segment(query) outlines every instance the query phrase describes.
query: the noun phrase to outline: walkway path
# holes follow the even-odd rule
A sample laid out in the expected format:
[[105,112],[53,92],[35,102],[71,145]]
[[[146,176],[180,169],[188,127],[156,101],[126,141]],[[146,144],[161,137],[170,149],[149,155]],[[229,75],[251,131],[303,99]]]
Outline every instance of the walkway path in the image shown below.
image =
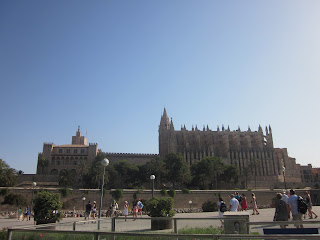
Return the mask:
[[[175,215],[175,218],[190,218],[190,220],[182,220],[178,221],[178,230],[182,227],[209,226],[211,225],[216,226],[220,226],[220,220],[191,220],[197,218],[214,218],[218,217],[218,212],[207,212],[205,213],[180,213]],[[140,232],[150,229],[150,218],[147,216],[143,216],[142,218],[138,218],[136,222],[131,218],[126,221],[122,218],[116,220],[116,232],[131,231]],[[87,222],[83,222],[84,218],[71,218],[63,218],[56,228],[66,230],[72,230],[72,223],[76,221],[80,221],[76,224],[76,230],[82,230],[93,231],[97,230],[97,223]],[[260,215],[251,215],[252,211],[247,211],[250,215],[250,222],[259,222],[272,221],[274,213],[274,208],[267,209],[260,209]],[[12,219],[0,217],[0,228],[9,227],[33,227],[33,221],[22,221],[18,222],[16,219]],[[102,218],[103,220],[101,226],[103,231],[111,231],[111,218]],[[252,226],[252,230],[261,232],[262,226]],[[314,206],[313,209],[320,217],[320,206]],[[320,227],[320,223],[315,225],[312,225],[312,227]],[[309,222],[309,219],[304,220]]]

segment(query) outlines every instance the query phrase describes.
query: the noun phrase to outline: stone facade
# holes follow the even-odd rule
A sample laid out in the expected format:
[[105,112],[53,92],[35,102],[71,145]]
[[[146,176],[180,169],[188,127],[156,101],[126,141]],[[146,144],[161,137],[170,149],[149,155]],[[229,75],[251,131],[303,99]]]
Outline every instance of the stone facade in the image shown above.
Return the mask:
[[[313,182],[312,169],[312,165],[305,166],[297,165],[295,158],[289,157],[286,148],[275,148],[273,143],[272,130],[270,126],[266,127],[264,132],[260,124],[257,131],[252,131],[249,126],[248,131],[241,131],[240,127],[236,130],[231,131],[229,127],[225,128],[222,124],[221,131],[219,125],[215,131],[206,126],[201,131],[197,126],[188,131],[184,125],[180,130],[175,130],[172,117],[170,121],[165,108],[160,121],[159,130],[159,154],[114,153],[105,153],[111,165],[121,160],[125,159],[134,164],[144,164],[157,157],[163,158],[169,153],[181,153],[188,164],[191,165],[206,156],[214,156],[219,157],[227,164],[233,164],[238,168],[240,175],[244,175],[250,164],[254,163],[255,169],[252,175],[255,175],[255,182],[258,182],[257,186],[272,187],[277,186],[277,183],[282,182],[293,183],[292,186],[300,186],[300,183],[307,185]],[[78,170],[80,162],[85,160],[88,164],[92,163],[99,152],[97,143],[90,143],[88,146],[86,137],[81,136],[80,126],[74,137],[73,135],[71,144],[61,145],[56,145],[52,143],[44,143],[43,147],[43,151],[38,157],[37,176],[44,175],[58,176],[59,172],[63,169],[73,170],[79,178]],[[47,160],[47,164],[43,164],[43,159]]]
[[312,183],[314,182],[312,170],[312,166],[313,165],[309,164],[306,166],[302,166],[299,164],[297,164],[297,167],[299,171],[299,175],[300,173],[302,183],[306,183],[307,184]]
[[[64,169],[72,170],[76,173],[82,160],[89,164],[93,162],[98,153],[98,144],[90,142],[88,146],[86,137],[81,136],[80,127],[78,127],[78,131],[76,132],[76,136],[73,136],[71,144],[61,145],[56,145],[52,143],[43,143],[43,152],[38,154],[37,174],[54,175],[58,175],[61,170]],[[42,160],[47,160],[46,164],[42,164]]]
[[123,153],[105,153],[106,156],[110,162],[110,164],[112,164],[116,163],[121,160],[125,160],[124,159],[130,162],[131,164],[140,165],[144,164],[148,162],[152,159],[154,159],[160,155],[156,154],[149,154]]
[[260,125],[257,131],[252,131],[249,126],[248,131],[241,131],[239,126],[238,130],[231,131],[229,127],[226,128],[222,125],[221,131],[218,125],[217,130],[212,130],[207,126],[200,130],[197,126],[190,131],[184,126],[179,130],[175,130],[172,118],[170,122],[165,108],[160,120],[159,131],[159,151],[160,157],[164,157],[169,153],[181,153],[187,163],[191,165],[196,162],[207,156],[214,156],[219,157],[227,164],[233,164],[238,168],[240,175],[245,174],[245,169],[249,167],[250,162],[255,162],[255,169],[258,181],[269,181],[274,182],[283,181],[283,167],[285,167],[285,174],[288,180],[295,182],[301,181],[300,176],[297,175],[297,171],[295,159],[289,157],[286,149],[274,148],[271,127],[266,127],[264,133]]
[[[74,171],[74,173],[78,178],[78,182],[80,181],[80,177],[78,173],[79,168],[79,164],[83,161],[87,162],[90,166],[94,160],[98,153],[102,151],[98,149],[98,143],[90,143],[87,146],[87,140],[85,136],[81,136],[80,128],[79,126],[75,136],[72,136],[72,140],[71,144],[60,145],[56,145],[52,143],[43,143],[43,152],[39,153],[38,157],[37,174],[35,175],[21,176],[19,180],[20,183],[31,181],[37,181],[41,180],[52,181],[58,181],[58,176],[61,170],[66,169]],[[104,153],[112,165],[113,164],[124,159],[128,160],[130,163],[138,165],[139,164],[144,164],[155,158],[159,156],[158,154],[146,154],[124,153]],[[46,160],[48,162],[46,164],[42,164],[42,160]]]

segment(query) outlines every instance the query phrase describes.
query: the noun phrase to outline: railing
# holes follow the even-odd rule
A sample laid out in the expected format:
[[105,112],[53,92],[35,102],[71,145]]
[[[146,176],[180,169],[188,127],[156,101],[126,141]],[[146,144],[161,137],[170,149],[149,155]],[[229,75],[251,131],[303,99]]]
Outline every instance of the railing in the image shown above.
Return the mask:
[[89,239],[99,240],[101,236],[106,238],[104,239],[112,239],[116,240],[117,238],[126,239],[146,239],[150,240],[155,239],[170,239],[168,240],[175,239],[211,239],[215,240],[226,239],[245,239],[249,240],[260,239],[319,239],[319,235],[256,235],[244,234],[240,235],[230,234],[220,234],[216,235],[208,234],[172,234],[168,234],[134,233],[127,233],[105,232],[100,232],[96,231],[92,232],[82,231],[65,231],[59,230],[29,229],[8,229],[7,240],[14,240],[13,233],[23,232],[24,233],[32,232],[40,235],[40,237],[42,233],[50,235],[51,234],[68,234],[72,235],[76,238],[77,235],[87,235]]
[[[146,218],[148,217],[138,218],[135,222],[133,217],[127,217],[127,223],[124,217],[116,217],[112,218],[105,218],[101,219],[101,229],[98,231],[98,219],[94,220],[80,221],[65,223],[49,224],[39,225],[8,229],[8,240],[23,239],[21,238],[15,238],[14,235],[19,232],[40,234],[44,233],[49,235],[54,233],[59,234],[72,234],[75,240],[77,235],[86,235],[91,236],[87,239],[91,239],[93,238],[97,240],[102,236],[106,239],[115,239],[119,238],[124,239],[138,239],[140,240],[145,238],[150,239],[176,239],[180,238],[187,239],[212,239],[216,240],[223,239],[320,239],[320,235],[263,235],[262,229],[282,225],[286,225],[301,224],[305,225],[310,224],[314,225],[318,224],[315,228],[320,228],[320,221],[303,221],[271,222],[244,222],[251,228],[251,232],[255,232],[262,235],[242,234],[179,234],[180,228],[197,227],[201,227],[212,226],[217,227],[221,226],[220,220],[226,220],[226,218],[173,218],[173,228],[168,230],[162,230],[156,233],[151,232],[151,218]],[[228,217],[228,220],[240,220],[236,217]],[[166,219],[164,218],[152,218],[153,219]]]

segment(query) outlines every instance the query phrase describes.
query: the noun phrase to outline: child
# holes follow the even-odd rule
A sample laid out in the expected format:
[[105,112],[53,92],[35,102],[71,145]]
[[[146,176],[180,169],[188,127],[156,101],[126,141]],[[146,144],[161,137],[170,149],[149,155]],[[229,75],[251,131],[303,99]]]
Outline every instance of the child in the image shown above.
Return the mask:
[[135,205],[133,211],[133,218],[134,218],[133,220],[134,222],[137,218],[138,212],[138,207],[139,206]]

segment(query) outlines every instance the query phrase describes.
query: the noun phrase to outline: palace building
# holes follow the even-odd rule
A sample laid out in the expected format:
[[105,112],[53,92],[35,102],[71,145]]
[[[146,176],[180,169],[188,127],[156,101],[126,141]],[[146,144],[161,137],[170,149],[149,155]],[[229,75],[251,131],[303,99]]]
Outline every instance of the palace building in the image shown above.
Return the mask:
[[[216,130],[211,130],[208,125],[201,130],[196,126],[189,130],[184,126],[179,130],[175,129],[172,118],[170,121],[165,108],[160,120],[159,131],[159,154],[116,153],[105,153],[111,165],[123,159],[127,160],[133,164],[143,164],[157,157],[165,158],[168,153],[181,153],[187,163],[191,165],[207,156],[215,156],[221,158],[225,164],[233,164],[239,169],[240,176],[244,176],[248,171],[249,167],[260,187],[268,187],[283,183],[285,180],[297,186],[301,183],[312,183],[312,166],[308,164],[308,169],[304,166],[297,165],[295,159],[288,156],[287,148],[274,148],[271,126],[265,127],[264,132],[260,124],[257,131],[253,131],[249,128],[245,131],[241,131],[240,127],[236,130],[232,130],[228,127],[218,126]],[[81,161],[85,161],[90,165],[94,160],[100,151],[97,143],[91,143],[87,146],[87,140],[85,136],[81,136],[80,128],[79,126],[76,135],[72,136],[72,140],[71,144],[59,145],[48,143],[43,143],[43,152],[38,155],[37,173],[36,176],[49,179],[56,179],[62,169],[72,170],[79,177],[79,165]],[[254,163],[254,170],[251,168]]]

